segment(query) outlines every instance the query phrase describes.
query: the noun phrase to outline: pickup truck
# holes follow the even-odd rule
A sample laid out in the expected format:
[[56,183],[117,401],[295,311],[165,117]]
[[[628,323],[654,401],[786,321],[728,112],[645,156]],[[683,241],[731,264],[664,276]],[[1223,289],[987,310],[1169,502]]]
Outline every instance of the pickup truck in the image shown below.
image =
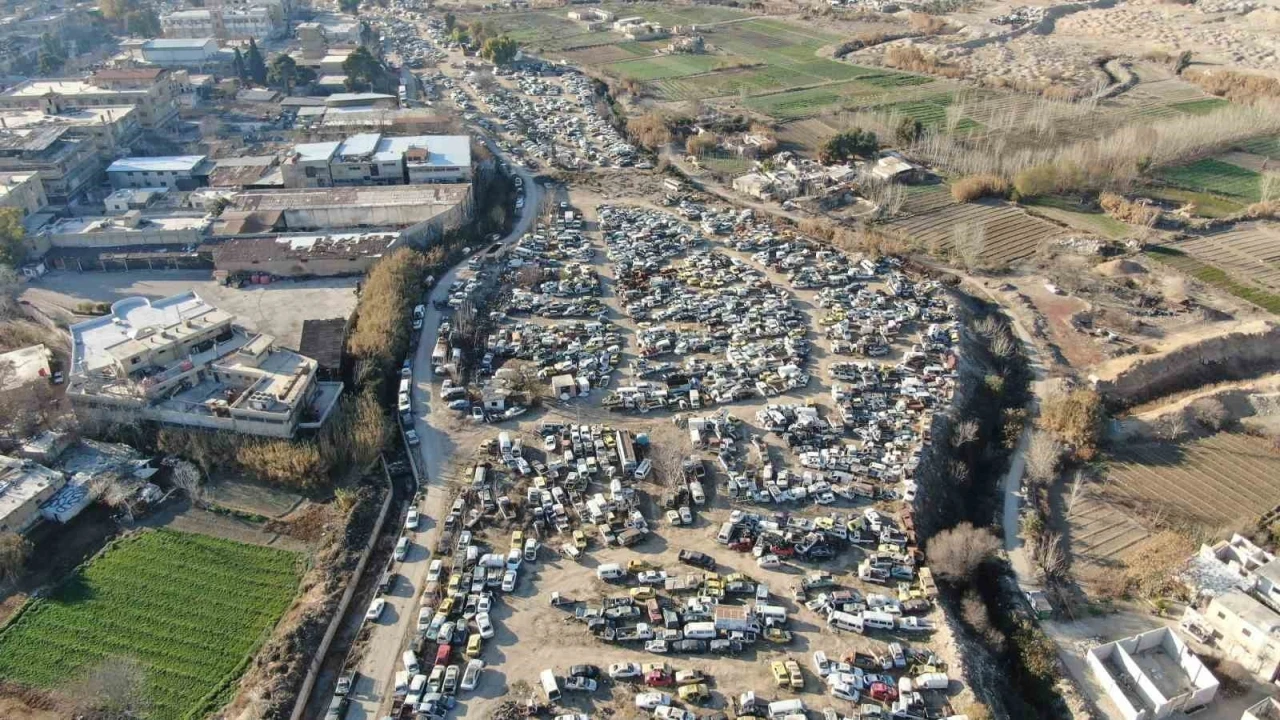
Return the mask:
[[653,639],[653,631],[647,624],[641,623],[634,627],[630,628],[619,628],[616,632],[614,640],[618,642],[641,641],[645,641]]

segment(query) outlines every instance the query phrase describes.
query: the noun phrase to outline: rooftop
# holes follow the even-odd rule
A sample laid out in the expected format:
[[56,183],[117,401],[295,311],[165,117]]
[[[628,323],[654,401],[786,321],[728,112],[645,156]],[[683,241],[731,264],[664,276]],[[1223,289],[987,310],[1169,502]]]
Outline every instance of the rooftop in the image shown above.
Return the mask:
[[[94,79],[107,80],[155,80],[167,71],[162,68],[117,68],[115,69],[100,69],[93,74]],[[153,39],[143,43],[144,47],[150,46],[154,43],[196,42],[185,40]]]
[[378,145],[378,153],[388,152],[406,155],[409,162],[452,167],[469,167],[471,163],[471,144],[469,136],[422,136],[382,138]]
[[1280,636],[1280,615],[1256,599],[1242,591],[1232,591],[1219,596],[1214,601],[1233,613],[1243,621],[1273,637]]
[[9,516],[48,489],[62,485],[64,481],[62,474],[29,460],[22,460],[0,455],[0,522],[5,521]]
[[124,106],[68,108],[53,116],[34,109],[8,109],[0,110],[0,122],[6,130],[18,130],[28,128],[59,126],[78,127],[99,126],[122,120],[135,112],[135,105]]
[[202,49],[210,43],[216,43],[216,39],[211,37],[206,38],[158,38],[149,40],[143,45],[144,49]]
[[128,157],[117,160],[107,168],[107,172],[157,171],[178,172],[194,172],[207,158],[203,155],[189,155],[185,156]]
[[152,301],[142,297],[128,297],[114,303],[109,314],[72,325],[70,329],[73,342],[72,369],[76,374],[113,366],[118,358],[128,357],[147,346],[159,347],[173,342],[172,329],[178,337],[189,335],[197,324],[202,328],[229,321],[232,316],[212,306],[192,291],[158,300]]
[[276,190],[240,193],[233,201],[236,207],[243,210],[283,210],[345,206],[387,207],[433,203],[445,203],[454,204],[464,199],[470,192],[470,184],[425,184],[365,187],[346,187]]
[[5,91],[2,96],[11,97],[41,97],[48,94],[67,95],[96,94],[108,95],[115,94],[129,94],[146,93],[147,89],[114,89],[97,86],[86,80],[74,79],[56,79],[54,80],[34,80],[19,84]]
[[107,232],[143,232],[159,230],[163,231],[198,230],[207,226],[209,222],[203,215],[181,214],[156,214],[142,216],[139,223],[133,224],[125,217],[107,216],[73,217],[59,219],[41,229],[41,232],[57,235],[89,234]]
[[359,233],[320,235],[284,235],[273,238],[238,238],[210,245],[216,263],[224,261],[263,261],[283,259],[344,259],[379,256],[399,239],[399,233],[393,232],[377,233]]
[[315,359],[320,367],[335,370],[340,368],[347,321],[343,318],[333,318],[329,319],[308,319],[303,322],[299,347],[299,351],[308,357]]

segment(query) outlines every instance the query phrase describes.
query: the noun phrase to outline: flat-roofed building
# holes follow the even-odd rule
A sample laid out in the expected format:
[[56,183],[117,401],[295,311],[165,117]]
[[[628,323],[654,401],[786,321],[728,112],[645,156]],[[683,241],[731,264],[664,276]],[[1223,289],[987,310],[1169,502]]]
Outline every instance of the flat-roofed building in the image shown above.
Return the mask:
[[191,190],[208,184],[208,177],[214,166],[204,154],[183,156],[136,157],[121,158],[112,163],[106,170],[108,179],[114,189],[129,188],[148,188],[161,187],[180,190]]
[[40,519],[40,505],[54,496],[66,483],[66,477],[61,473],[29,460],[18,459],[0,455],[0,532],[24,533]]
[[251,38],[259,41],[280,36],[284,30],[284,24],[279,13],[265,6],[247,6],[239,8],[205,8],[181,10],[161,15],[160,20],[163,33],[167,38],[184,39],[201,39],[211,37],[226,40],[246,40]]
[[390,232],[320,234],[249,238],[234,238],[209,244],[202,249],[212,256],[215,270],[229,274],[265,272],[277,277],[327,277],[363,274],[399,240],[399,232]]
[[100,149],[96,142],[88,138],[74,136],[66,125],[48,125],[15,130],[0,130],[0,172],[13,173],[33,173],[39,176],[47,201],[51,204],[65,204],[99,182],[103,170]]
[[1208,705],[1215,697],[1220,683],[1199,659],[1171,629],[1163,627],[1134,636],[1097,646],[1086,653],[1086,661],[1089,668],[1125,720],[1158,720]]
[[144,62],[166,68],[208,68],[228,63],[233,56],[232,51],[222,51],[216,38],[209,36],[198,38],[156,38],[144,41],[139,48],[139,54]]
[[298,144],[281,165],[285,187],[329,187],[349,185],[384,185],[442,183],[452,184],[470,182],[472,175],[470,138],[466,136],[413,136],[389,137],[376,133],[365,133],[351,136],[341,141]]
[[316,381],[316,361],[276,346],[273,336],[252,333],[234,324],[234,316],[209,304],[192,291],[160,300],[133,297],[114,302],[110,314],[71,326],[73,346],[67,396],[76,412],[101,417],[128,418],[274,437],[292,437],[300,429],[314,429],[324,424],[337,401],[343,385]]
[[47,115],[59,115],[69,110],[88,108],[108,108],[132,106],[137,108],[139,124],[145,129],[159,131],[166,130],[174,125],[178,118],[175,87],[169,71],[163,68],[121,68],[100,70],[83,79],[50,79],[32,80],[20,83],[0,93],[0,108],[37,110]]
[[0,207],[14,207],[20,209],[24,217],[35,214],[48,205],[48,200],[38,174],[34,173],[0,173]]

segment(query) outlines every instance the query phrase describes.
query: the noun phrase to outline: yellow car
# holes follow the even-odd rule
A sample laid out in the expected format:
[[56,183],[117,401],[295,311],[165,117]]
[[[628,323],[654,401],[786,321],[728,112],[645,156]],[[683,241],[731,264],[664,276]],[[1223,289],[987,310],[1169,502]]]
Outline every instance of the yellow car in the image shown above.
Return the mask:
[[453,597],[447,597],[441,601],[441,602],[437,608],[437,612],[447,615],[451,613],[455,602]]
[[585,534],[580,530],[575,530],[573,533],[573,537],[575,545],[579,550],[585,550],[588,546],[588,542]]
[[524,533],[520,530],[512,531],[511,540],[511,547],[517,549],[523,549],[524,541]]
[[659,569],[655,565],[643,560],[630,560],[627,565],[627,573],[634,574],[644,571]]
[[804,679],[799,664],[794,660],[789,659],[784,662],[785,669],[789,676],[789,684],[792,689],[803,689],[804,685]]
[[635,600],[640,601],[645,601],[654,598],[656,594],[653,588],[648,586],[643,586],[630,589],[629,592],[630,596]]
[[468,640],[465,652],[465,655],[470,658],[477,658],[481,653],[482,637],[478,632],[473,634],[472,634]]
[[771,663],[771,670],[776,686],[784,688],[790,686],[790,675],[783,661],[775,661]]
[[706,683],[699,683],[697,684],[681,686],[678,691],[678,695],[681,701],[691,703],[698,704],[706,701],[710,698],[709,688]]
[[450,576],[447,588],[448,592],[451,593],[459,591],[461,585],[462,579],[460,574],[455,573]]

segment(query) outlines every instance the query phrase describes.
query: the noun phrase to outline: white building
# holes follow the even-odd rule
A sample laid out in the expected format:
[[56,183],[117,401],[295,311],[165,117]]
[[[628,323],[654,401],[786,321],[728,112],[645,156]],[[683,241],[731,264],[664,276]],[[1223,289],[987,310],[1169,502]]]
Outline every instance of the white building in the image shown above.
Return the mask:
[[191,190],[207,184],[208,176],[214,165],[203,155],[185,156],[131,157],[117,160],[106,169],[109,182],[114,189],[129,188],[153,188],[162,187],[170,189]]
[[200,68],[226,63],[230,54],[221,50],[217,40],[213,36],[199,38],[158,38],[145,41],[140,45],[139,52],[144,62],[162,67]]
[[212,37],[227,40],[246,40],[251,38],[259,41],[280,36],[284,31],[284,24],[278,12],[267,6],[255,6],[238,8],[212,8],[181,10],[160,16],[161,25],[164,35],[169,38],[187,38],[200,39]]
[[4,486],[4,492],[0,494],[0,532],[26,532],[40,517],[39,506],[52,497],[67,482],[63,474],[28,460],[22,460],[0,455],[0,486]]
[[297,430],[321,427],[338,401],[342,384],[316,381],[316,361],[274,346],[273,336],[253,333],[233,324],[233,316],[208,304],[193,291],[161,300],[131,297],[113,303],[110,314],[72,325],[73,348],[67,396],[77,414],[114,418],[125,418],[283,438],[293,437]]
[[454,184],[471,182],[472,176],[470,138],[466,136],[426,136],[385,137],[378,133],[364,133],[351,136],[341,141],[298,144],[281,166],[285,186],[292,188],[442,183]]
[[1189,562],[1180,577],[1192,593],[1197,602],[1186,609],[1180,623],[1184,629],[1252,673],[1262,682],[1272,682],[1280,678],[1280,564],[1274,555],[1260,548],[1242,536],[1235,535],[1230,540],[1204,546]]
[[1171,629],[1162,627],[1136,636],[1100,645],[1088,651],[1086,661],[1094,677],[1102,686],[1125,720],[1157,720],[1207,705],[1214,700],[1219,682]]

